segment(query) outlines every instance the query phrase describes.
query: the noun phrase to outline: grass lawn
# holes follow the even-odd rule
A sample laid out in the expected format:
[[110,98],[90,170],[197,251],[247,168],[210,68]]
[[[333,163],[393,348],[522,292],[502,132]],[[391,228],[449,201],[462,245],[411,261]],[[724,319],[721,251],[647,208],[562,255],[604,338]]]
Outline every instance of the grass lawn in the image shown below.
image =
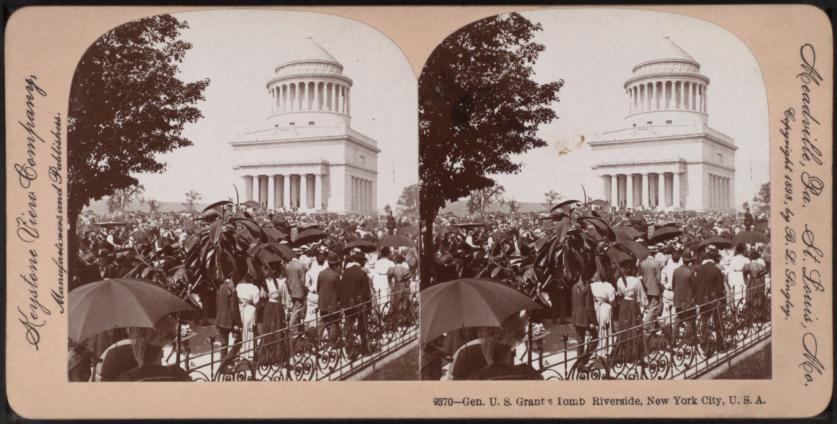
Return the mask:
[[419,374],[418,366],[419,356],[418,347],[416,346],[400,357],[385,365],[375,370],[364,379],[365,381],[382,380],[419,380]]
[[771,344],[767,344],[766,346],[746,359],[719,375],[716,379],[770,379],[772,370],[772,357]]

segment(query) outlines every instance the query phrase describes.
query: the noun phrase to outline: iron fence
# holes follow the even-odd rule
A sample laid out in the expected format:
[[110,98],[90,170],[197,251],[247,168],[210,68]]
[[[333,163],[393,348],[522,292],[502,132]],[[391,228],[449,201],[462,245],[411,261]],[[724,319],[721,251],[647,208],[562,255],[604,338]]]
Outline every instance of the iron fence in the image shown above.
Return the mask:
[[408,344],[417,338],[418,322],[418,292],[409,288],[384,295],[374,297],[370,300],[341,310],[271,332],[259,334],[248,340],[239,340],[227,346],[216,347],[216,337],[210,337],[211,351],[195,355],[183,351],[180,365],[187,371],[194,381],[298,381],[343,380],[348,378]]
[[528,362],[547,380],[649,380],[697,378],[731,360],[744,351],[770,337],[771,333],[770,289],[765,284],[741,289],[733,288],[730,292],[713,300],[682,311],[669,307],[660,318],[626,328],[615,328],[612,334],[589,339],[570,345],[568,335],[561,338],[564,347],[561,351],[544,354],[542,342],[533,347],[538,354]]

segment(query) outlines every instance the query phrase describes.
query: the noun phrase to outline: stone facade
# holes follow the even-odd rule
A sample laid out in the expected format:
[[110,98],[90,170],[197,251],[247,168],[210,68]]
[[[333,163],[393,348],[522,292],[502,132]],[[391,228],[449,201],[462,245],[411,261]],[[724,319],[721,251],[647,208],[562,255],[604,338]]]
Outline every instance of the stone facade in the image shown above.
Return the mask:
[[707,102],[709,78],[701,74],[698,62],[666,37],[662,39],[652,58],[635,66],[632,75],[624,85],[627,102],[626,128],[598,134],[589,144],[596,157],[592,170],[602,179],[602,198],[617,207],[640,208],[704,210],[734,210],[735,146],[732,138],[709,127]]
[[343,66],[312,39],[306,39],[300,46],[300,53],[275,68],[273,77],[266,83],[267,93],[272,99],[268,122],[268,128],[246,133],[231,143],[235,162],[234,169],[243,182],[244,196],[247,200],[255,200],[270,209],[299,209],[305,211],[375,214],[377,209],[377,156],[380,151],[375,140],[351,129],[350,100],[352,80],[343,74]]

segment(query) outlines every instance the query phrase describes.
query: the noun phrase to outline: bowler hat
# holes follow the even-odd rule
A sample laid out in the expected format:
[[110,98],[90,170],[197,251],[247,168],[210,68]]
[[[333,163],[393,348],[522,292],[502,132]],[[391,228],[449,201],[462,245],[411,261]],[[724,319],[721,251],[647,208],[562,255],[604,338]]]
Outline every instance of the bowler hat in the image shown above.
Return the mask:
[[333,252],[330,252],[327,257],[327,262],[328,260],[329,265],[335,265],[340,263],[340,260],[337,254]]

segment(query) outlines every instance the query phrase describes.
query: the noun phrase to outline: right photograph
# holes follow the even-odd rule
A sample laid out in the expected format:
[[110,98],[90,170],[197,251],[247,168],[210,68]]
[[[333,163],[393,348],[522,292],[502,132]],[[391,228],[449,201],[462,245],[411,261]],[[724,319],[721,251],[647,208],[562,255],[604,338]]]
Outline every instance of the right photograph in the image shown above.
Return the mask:
[[422,380],[609,380],[770,379],[772,375],[771,332],[769,141],[767,94],[759,65],[745,43],[722,27],[686,15],[605,8],[544,9],[489,17],[465,26],[449,36],[431,53],[419,78],[420,347]]

